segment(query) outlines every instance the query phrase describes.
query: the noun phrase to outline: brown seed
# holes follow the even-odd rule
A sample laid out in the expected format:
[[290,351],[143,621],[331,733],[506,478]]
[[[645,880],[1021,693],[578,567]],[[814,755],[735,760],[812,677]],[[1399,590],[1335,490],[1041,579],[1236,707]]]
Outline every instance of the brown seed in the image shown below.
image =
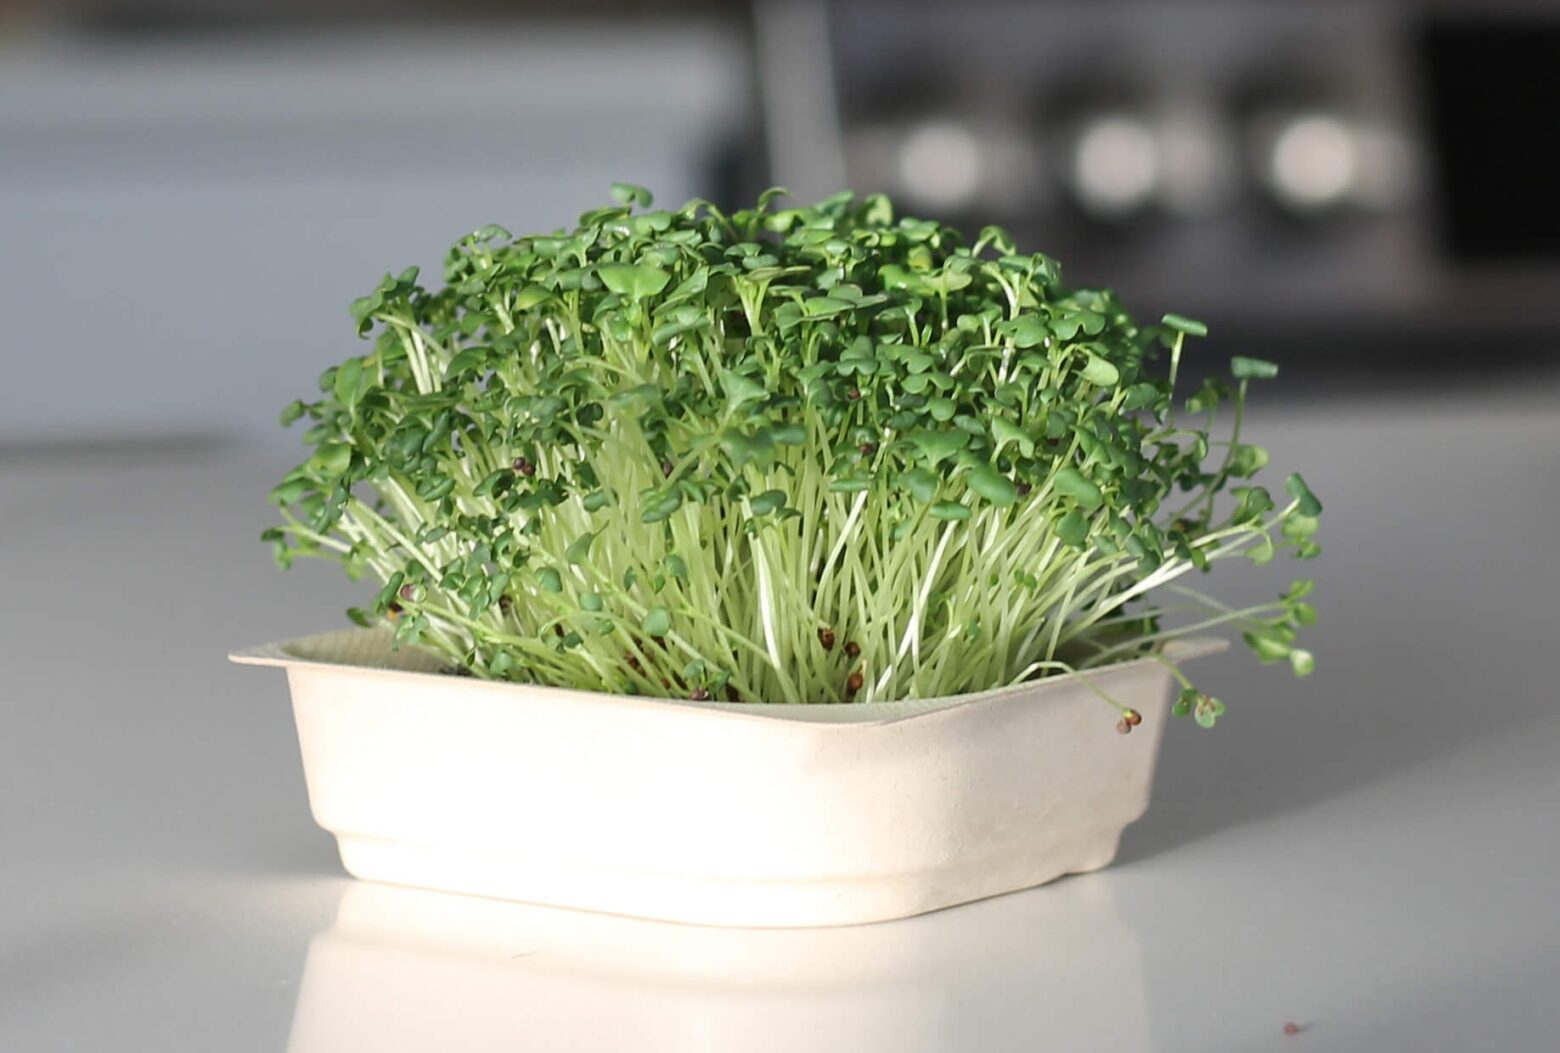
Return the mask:
[[1140,713],[1134,710],[1128,709],[1122,716],[1131,726],[1135,727],[1141,724],[1143,719]]
[[527,477],[534,476],[536,470],[535,466],[524,457],[519,457],[514,460],[512,467],[515,471],[521,475]]
[[851,400],[857,400],[861,398],[861,391],[855,387],[851,387],[847,393],[848,398]]
[[694,690],[690,695],[691,700],[698,701],[707,701],[711,697],[710,692],[705,688],[701,687]]
[[1133,725],[1124,717],[1116,723],[1116,730],[1123,735],[1130,733]]
[[817,630],[818,639],[820,643],[825,650],[832,650],[836,641],[835,631],[829,627],[822,627]]
[[626,662],[631,669],[637,672],[642,670],[642,666],[638,657],[631,652],[626,652],[625,655]]
[[401,613],[402,609],[398,603],[392,601],[387,605],[386,616],[392,623],[397,621]]
[[666,460],[661,463],[661,469],[664,477],[670,477],[674,470],[674,465],[670,460]]
[[671,685],[670,680],[666,678],[661,678],[661,686],[665,689],[670,689]]
[[498,600],[498,605],[501,611],[506,614],[512,612],[514,606],[514,602],[511,597],[506,594],[500,596]]
[[846,684],[847,693],[852,695],[858,692],[862,687],[864,683],[864,679],[861,672],[857,671],[851,673],[848,678]]
[[566,636],[566,631],[561,623],[555,624],[555,634],[560,638]]
[[733,685],[728,684],[725,690],[725,694],[728,701],[733,702],[741,702],[741,697],[740,693]]
[[877,447],[875,443],[868,442],[860,444],[858,448],[859,452],[864,456],[872,456],[877,451]]
[[402,586],[399,590],[399,595],[403,600],[412,601],[416,598],[416,587],[409,583]]
[[1283,1026],[1283,1033],[1287,1035],[1296,1035],[1302,1030],[1300,1026],[1293,1022],[1286,1022]]
[[844,652],[849,658],[854,659],[860,656],[861,652],[861,648],[859,644],[854,641],[848,641],[845,645]]
[[1032,490],[1031,484],[1024,482],[1020,482],[1014,485],[1016,490],[1020,497],[1028,496]]

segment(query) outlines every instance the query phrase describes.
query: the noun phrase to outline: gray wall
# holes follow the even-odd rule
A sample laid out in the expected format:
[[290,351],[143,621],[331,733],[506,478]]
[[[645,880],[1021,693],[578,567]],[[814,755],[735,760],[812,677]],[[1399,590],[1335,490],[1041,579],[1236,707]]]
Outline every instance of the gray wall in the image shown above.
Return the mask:
[[312,391],[316,375],[356,346],[346,307],[385,272],[415,263],[435,274],[447,244],[479,225],[497,221],[518,233],[570,224],[579,212],[606,201],[611,180],[642,182],[670,203],[703,191],[709,156],[747,116],[745,66],[738,43],[716,26],[664,24],[535,29],[406,30],[321,36],[107,45],[58,40],[11,41],[0,60],[0,443],[220,434],[285,442],[273,421],[281,404]]

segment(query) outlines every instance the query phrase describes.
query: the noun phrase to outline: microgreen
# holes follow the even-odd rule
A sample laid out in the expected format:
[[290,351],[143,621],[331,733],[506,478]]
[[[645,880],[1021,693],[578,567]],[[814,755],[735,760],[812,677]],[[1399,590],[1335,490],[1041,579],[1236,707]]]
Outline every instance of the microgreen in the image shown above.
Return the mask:
[[[369,608],[350,613],[481,677],[647,695],[780,702],[874,701],[954,695],[1154,654],[1173,637],[1232,625],[1264,662],[1287,661],[1303,676],[1314,662],[1294,638],[1315,617],[1300,581],[1274,603],[1236,611],[1175,582],[1231,558],[1313,557],[1320,503],[1299,475],[1289,475],[1283,502],[1250,480],[1270,458],[1241,437],[1248,385],[1276,374],[1274,364],[1247,357],[1188,393],[1175,392],[1187,337],[1204,335],[1203,323],[1169,314],[1157,326],[1135,323],[1110,292],[1067,289],[1049,257],[1018,254],[1006,232],[987,227],[972,244],[937,222],[895,217],[888,199],[841,194],[808,208],[777,208],[778,191],[729,216],[704,201],[657,212],[643,188],[616,185],[616,204],[587,213],[573,230],[517,238],[494,225],[465,236],[448,252],[441,287],[424,287],[415,268],[387,277],[351,310],[369,351],[324,372],[318,400],[290,404],[282,422],[308,419],[311,455],[272,492],[284,523],[264,533],[284,566],[297,556],[327,556],[384,584]],[[1175,670],[1186,690],[1174,709],[1211,726],[1224,705],[1199,693]],[[1227,411],[1230,434],[1217,439],[1214,424]],[[1123,731],[1142,718],[1123,710]]]

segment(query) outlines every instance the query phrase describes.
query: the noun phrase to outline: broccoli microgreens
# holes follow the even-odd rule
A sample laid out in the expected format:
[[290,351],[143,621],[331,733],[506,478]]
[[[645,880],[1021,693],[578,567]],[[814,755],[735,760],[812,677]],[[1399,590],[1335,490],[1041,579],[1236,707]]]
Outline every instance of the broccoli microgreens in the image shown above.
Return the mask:
[[[777,208],[778,190],[730,216],[697,199],[677,211],[653,210],[646,190],[616,185],[617,204],[588,212],[573,231],[516,238],[494,225],[460,239],[448,253],[442,288],[424,288],[415,268],[387,278],[351,309],[372,350],[323,373],[318,401],[292,403],[282,422],[308,417],[311,455],[272,492],[284,523],[265,532],[283,566],[297,556],[327,556],[384,584],[370,608],[348,611],[359,625],[384,624],[477,677],[657,696],[780,702],[870,701],[948,696],[1150,655],[1165,663],[1165,641],[1225,624],[1239,628],[1260,659],[1312,668],[1295,632],[1315,618],[1302,581],[1271,604],[1236,610],[1174,582],[1237,555],[1265,564],[1279,549],[1309,559],[1321,506],[1299,475],[1288,476],[1284,504],[1250,481],[1269,456],[1241,435],[1248,384],[1277,372],[1271,362],[1234,358],[1231,380],[1207,379],[1177,409],[1174,391],[1187,337],[1205,335],[1203,324],[1173,315],[1141,327],[1108,291],[1068,290],[1046,255],[1018,253],[1006,232],[988,226],[972,244],[938,222],[894,217],[888,198],[842,194],[805,208]],[[1185,689],[1174,709],[1210,726],[1224,709],[1174,670]],[[1228,438],[1213,437],[1223,409],[1233,416]],[[1142,718],[1117,705],[1124,732]]]

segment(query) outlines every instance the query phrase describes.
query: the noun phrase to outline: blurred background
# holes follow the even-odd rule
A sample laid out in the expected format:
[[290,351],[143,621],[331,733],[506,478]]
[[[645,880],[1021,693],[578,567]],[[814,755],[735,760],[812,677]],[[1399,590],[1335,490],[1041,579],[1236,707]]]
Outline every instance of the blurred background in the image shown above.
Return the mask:
[[1560,5],[1542,0],[1371,0],[1295,3],[1224,0],[915,3],[898,0],[731,2],[418,3],[407,0],[0,0],[0,316],[5,317],[6,383],[0,386],[0,441],[13,445],[177,435],[276,440],[273,413],[351,346],[345,306],[387,270],[437,265],[448,242],[489,221],[523,232],[568,224],[619,179],[647,184],[667,204],[698,194],[730,206],[777,182],[810,199],[843,187],[891,192],[904,208],[971,226],[997,221],[1063,262],[1073,284],[1112,284],[1147,318],[1171,310],[1211,320],[1215,347],[1254,350],[1294,367],[1284,392],[1442,386],[1550,364],[1560,308],[1560,207],[1552,190],[1552,117],[1560,108]]
[[[1316,1049],[1554,1049],[1559,971],[1560,717],[1552,657],[1560,610],[1560,210],[1553,142],[1560,113],[1560,0],[798,0],[645,2],[474,0],[0,0],[0,1049],[24,1051],[615,1049],[624,1050],[1287,1050],[1286,1020]],[[345,625],[341,611],[376,591],[316,562],[279,574],[256,536],[274,517],[264,495],[303,451],[275,415],[358,346],[346,306],[389,272],[414,264],[435,275],[449,243],[488,222],[522,233],[569,225],[617,180],[647,185],[665,205],[699,194],[731,207],[776,182],[809,199],[849,186],[972,228],[995,221],[1062,262],[1070,284],[1114,286],[1141,319],[1175,311],[1210,323],[1192,364],[1217,371],[1232,351],[1278,360],[1283,375],[1255,392],[1246,435],[1272,449],[1275,476],[1298,466],[1326,504],[1320,561],[1218,574],[1212,591],[1235,605],[1271,599],[1297,571],[1317,576],[1316,674],[1301,683],[1238,652],[1197,665],[1198,685],[1230,702],[1216,732],[1168,727],[1151,807],[1107,872],[892,926],[789,934],[696,930],[352,884],[310,815],[281,679],[226,664],[229,649]]]

